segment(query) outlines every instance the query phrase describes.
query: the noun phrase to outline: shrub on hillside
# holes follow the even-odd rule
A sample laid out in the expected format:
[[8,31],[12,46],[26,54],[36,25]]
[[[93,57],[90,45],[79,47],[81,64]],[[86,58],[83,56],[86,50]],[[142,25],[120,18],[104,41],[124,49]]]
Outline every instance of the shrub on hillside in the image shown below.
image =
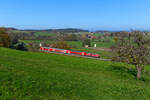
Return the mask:
[[18,43],[14,45],[13,44],[13,49],[22,50],[23,51],[27,51],[28,50],[25,43],[21,42],[19,43]]

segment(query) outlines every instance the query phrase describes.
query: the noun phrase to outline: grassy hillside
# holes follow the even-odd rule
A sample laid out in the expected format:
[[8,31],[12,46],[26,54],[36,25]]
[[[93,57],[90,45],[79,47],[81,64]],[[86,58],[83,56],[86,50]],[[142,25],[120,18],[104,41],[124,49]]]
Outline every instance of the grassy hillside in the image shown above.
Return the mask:
[[0,100],[150,100],[150,79],[145,76],[145,81],[137,81],[134,76],[134,71],[130,65],[130,72],[125,64],[108,62],[83,58],[73,57],[67,56],[63,56],[52,54],[37,53],[25,52],[18,51],[2,48],[0,48]]

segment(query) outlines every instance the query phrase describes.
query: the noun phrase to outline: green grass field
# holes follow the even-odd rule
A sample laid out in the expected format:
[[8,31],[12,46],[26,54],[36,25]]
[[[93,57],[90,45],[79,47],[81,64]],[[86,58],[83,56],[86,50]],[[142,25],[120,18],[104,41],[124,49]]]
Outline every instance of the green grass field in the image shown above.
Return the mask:
[[[91,42],[91,46],[94,47],[94,44],[97,44],[97,47],[108,48],[109,48],[115,43],[111,42]],[[83,47],[82,46],[82,41],[67,41],[67,43],[71,46],[79,48]]]
[[76,57],[66,56],[51,54],[39,53],[25,52],[8,49],[4,48],[0,48],[0,100],[150,100],[150,78],[144,74],[144,81],[136,80],[134,74],[135,74],[133,66],[127,67],[126,68],[127,64],[108,62]]
[[43,36],[56,36],[56,33],[46,32],[35,32],[35,36],[40,36],[38,35]]
[[[91,46],[94,47],[94,44],[97,44],[97,47],[109,48],[115,43],[113,42],[91,42]],[[82,42],[80,41],[67,41],[68,44],[73,47],[80,48],[82,47]],[[46,41],[38,40],[20,40],[23,42],[28,43],[32,43],[32,42],[36,43],[40,43],[45,42],[50,44],[54,42],[55,41],[49,41],[51,40]]]

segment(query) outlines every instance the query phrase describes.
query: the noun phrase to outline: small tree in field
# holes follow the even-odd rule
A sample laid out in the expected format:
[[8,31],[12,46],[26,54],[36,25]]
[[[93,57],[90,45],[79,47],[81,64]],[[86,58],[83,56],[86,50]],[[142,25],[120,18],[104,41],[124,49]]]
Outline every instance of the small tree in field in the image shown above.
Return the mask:
[[147,41],[147,40],[143,32],[135,31],[130,34],[130,36],[128,35],[129,36],[122,34],[122,35],[117,43],[117,44],[113,50],[115,53],[116,54],[114,58],[115,61],[119,61],[124,62],[135,65],[137,73],[136,75],[137,79],[141,79],[141,75],[145,65],[148,65],[150,61],[150,50],[146,41]]

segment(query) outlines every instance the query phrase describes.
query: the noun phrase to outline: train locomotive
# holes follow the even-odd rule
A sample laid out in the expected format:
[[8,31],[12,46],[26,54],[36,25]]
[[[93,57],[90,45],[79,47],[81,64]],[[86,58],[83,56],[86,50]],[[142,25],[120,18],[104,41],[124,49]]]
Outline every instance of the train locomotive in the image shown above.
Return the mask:
[[84,56],[89,57],[100,58],[100,55],[98,54],[89,53],[85,52],[81,52],[69,50],[61,49],[56,48],[44,47],[40,47],[40,50],[44,52],[51,52],[60,53],[73,55]]

